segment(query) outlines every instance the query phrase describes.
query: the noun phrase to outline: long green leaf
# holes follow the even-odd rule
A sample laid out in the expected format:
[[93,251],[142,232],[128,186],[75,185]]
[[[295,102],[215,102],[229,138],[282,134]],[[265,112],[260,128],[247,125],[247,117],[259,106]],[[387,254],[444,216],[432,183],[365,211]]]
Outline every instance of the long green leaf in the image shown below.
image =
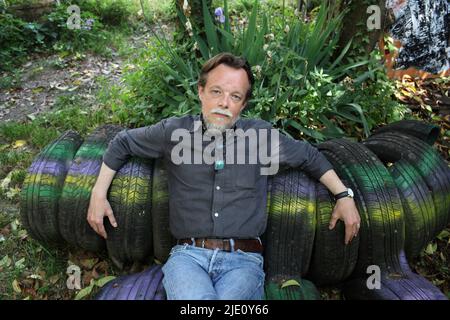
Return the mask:
[[221,51],[219,47],[219,43],[215,25],[213,21],[208,8],[205,0],[202,0],[203,12],[205,28],[206,38],[207,36],[208,47],[211,52],[212,56],[216,55],[217,54]]

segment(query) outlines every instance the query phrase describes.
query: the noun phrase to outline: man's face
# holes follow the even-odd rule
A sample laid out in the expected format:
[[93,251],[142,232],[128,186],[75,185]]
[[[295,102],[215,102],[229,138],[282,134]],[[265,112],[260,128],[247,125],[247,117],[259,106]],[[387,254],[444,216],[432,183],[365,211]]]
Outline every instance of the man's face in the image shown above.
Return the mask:
[[198,86],[199,96],[202,106],[202,112],[207,129],[214,129],[222,132],[226,129],[231,128],[238,119],[241,112],[245,107],[246,94],[250,87],[250,84],[246,73],[244,69],[237,69],[221,64],[208,73],[207,80],[205,87]]

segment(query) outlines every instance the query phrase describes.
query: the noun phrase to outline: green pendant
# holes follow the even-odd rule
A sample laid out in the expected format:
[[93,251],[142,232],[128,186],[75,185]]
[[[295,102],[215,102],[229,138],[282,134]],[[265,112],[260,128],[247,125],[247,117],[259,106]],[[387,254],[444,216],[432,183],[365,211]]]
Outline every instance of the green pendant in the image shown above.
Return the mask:
[[215,163],[215,170],[220,170],[224,168],[224,161],[222,160],[216,160]]

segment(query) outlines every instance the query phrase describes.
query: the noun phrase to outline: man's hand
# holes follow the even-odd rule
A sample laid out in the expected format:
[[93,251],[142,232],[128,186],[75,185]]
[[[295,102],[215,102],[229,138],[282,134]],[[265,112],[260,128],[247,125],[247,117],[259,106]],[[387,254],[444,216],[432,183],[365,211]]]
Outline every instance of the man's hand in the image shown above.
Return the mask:
[[353,238],[357,236],[360,228],[360,224],[361,220],[357,209],[354,200],[351,198],[342,198],[337,201],[333,211],[331,221],[330,219],[329,229],[331,230],[335,227],[337,220],[343,220],[345,224],[345,244],[347,245]]
[[112,209],[108,201],[105,196],[97,195],[94,190],[91,196],[90,203],[88,211],[87,219],[89,224],[94,230],[97,233],[106,239],[107,237],[103,222],[105,216],[107,216],[110,222],[113,227],[117,227],[117,223],[113,214]]

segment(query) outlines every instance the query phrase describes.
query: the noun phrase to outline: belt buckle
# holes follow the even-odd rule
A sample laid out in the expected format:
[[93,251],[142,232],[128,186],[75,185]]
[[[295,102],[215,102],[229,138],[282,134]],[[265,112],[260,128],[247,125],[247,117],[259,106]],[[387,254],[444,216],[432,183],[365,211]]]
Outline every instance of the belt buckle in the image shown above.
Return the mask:
[[202,238],[202,248],[205,248],[205,238]]

